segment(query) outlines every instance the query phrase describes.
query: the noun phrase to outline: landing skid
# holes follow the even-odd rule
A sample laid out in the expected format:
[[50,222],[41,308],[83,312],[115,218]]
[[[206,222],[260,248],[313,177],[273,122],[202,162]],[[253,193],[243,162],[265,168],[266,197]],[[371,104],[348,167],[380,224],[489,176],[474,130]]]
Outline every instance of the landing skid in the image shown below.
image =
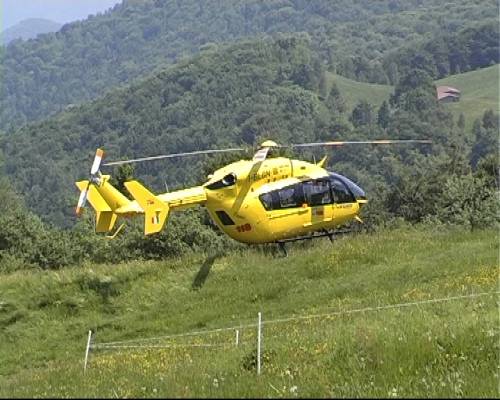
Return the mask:
[[282,252],[284,257],[287,257],[288,255],[286,248],[286,243],[291,242],[314,239],[324,237],[328,237],[332,243],[335,239],[337,235],[341,235],[350,233],[354,230],[351,229],[345,229],[341,230],[335,230],[327,231],[329,230],[318,231],[313,233],[309,235],[301,236],[279,240],[275,242],[279,247]]

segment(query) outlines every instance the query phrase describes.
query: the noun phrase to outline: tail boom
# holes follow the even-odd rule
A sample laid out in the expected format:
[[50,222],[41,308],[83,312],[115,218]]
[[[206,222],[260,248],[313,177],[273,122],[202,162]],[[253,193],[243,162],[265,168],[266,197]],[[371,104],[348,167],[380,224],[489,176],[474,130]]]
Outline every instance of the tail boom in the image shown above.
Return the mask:
[[137,181],[124,182],[125,186],[135,201],[130,200],[109,183],[109,176],[103,175],[99,183],[84,181],[75,182],[82,193],[88,187],[87,198],[96,213],[96,232],[110,232],[114,227],[118,218],[132,217],[144,213],[144,234],[148,235],[160,232],[165,225],[172,209],[182,209],[205,203],[207,199],[204,188],[200,186],[168,193],[161,194],[157,196],[152,193]]
[[162,230],[169,216],[171,210],[176,209],[182,209],[205,203],[207,198],[203,187],[199,186],[191,188],[168,193],[161,194],[157,196],[152,193],[137,181],[125,182],[125,186],[134,198],[145,214],[145,222],[144,231],[146,235],[156,233]]

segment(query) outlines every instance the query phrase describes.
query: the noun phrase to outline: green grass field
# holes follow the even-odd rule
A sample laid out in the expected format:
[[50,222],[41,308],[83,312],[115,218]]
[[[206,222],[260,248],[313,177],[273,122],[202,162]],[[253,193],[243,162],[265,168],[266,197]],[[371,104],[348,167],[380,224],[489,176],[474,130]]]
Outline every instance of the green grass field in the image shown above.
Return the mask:
[[[466,129],[470,130],[475,119],[481,118],[486,110],[491,109],[495,112],[499,113],[499,65],[495,65],[490,67],[455,75],[439,80],[435,81],[436,86],[445,85],[455,87],[461,91],[461,98],[459,102],[444,104],[445,108],[450,110],[454,116],[455,121],[457,121],[461,112],[465,115]],[[388,100],[393,91],[393,87],[388,85],[380,85],[354,81],[335,74],[328,73],[328,81],[330,86],[335,81],[346,101],[348,113],[350,113],[355,105],[363,99],[375,106],[375,113],[384,100]]]
[[[88,265],[56,271],[26,271],[0,275],[0,397],[420,397],[499,397],[499,316],[498,311],[499,245],[497,229],[472,232],[451,228],[404,228],[340,238],[332,245],[327,239],[290,246],[288,258],[275,257],[263,249],[250,249],[219,258],[193,257],[163,262],[139,262],[117,265]],[[119,341],[118,345],[164,346],[141,348],[95,348],[91,351],[87,373],[82,372],[88,329],[95,331],[94,344]],[[257,312],[262,312],[264,324],[262,374],[257,377],[255,369],[256,328]],[[338,312],[402,303],[412,303],[453,296],[466,296],[480,293],[491,293],[484,296],[351,313]],[[195,331],[206,333],[146,341],[141,339],[166,336]],[[239,346],[235,346],[235,329],[207,332],[222,327],[239,327]],[[319,314],[323,316],[296,319],[301,316]]]

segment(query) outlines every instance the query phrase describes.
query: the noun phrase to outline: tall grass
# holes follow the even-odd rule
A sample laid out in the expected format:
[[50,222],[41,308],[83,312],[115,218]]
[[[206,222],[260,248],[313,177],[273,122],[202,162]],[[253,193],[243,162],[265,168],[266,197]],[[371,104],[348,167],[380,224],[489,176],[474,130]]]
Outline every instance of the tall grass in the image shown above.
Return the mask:
[[[386,232],[341,238],[332,245],[326,240],[292,246],[288,258],[274,258],[263,250],[251,249],[208,261],[202,255],[166,262],[139,262],[117,265],[89,265],[57,272],[25,271],[2,275],[0,279],[0,397],[341,397],[498,397],[499,327],[498,296],[494,295],[419,306],[274,323],[269,320],[311,314],[316,314],[475,293],[498,291],[498,231],[488,230],[471,233],[456,229],[404,228]],[[186,332],[255,324],[258,311],[263,312],[263,368],[260,377],[255,372],[256,327],[240,327],[240,346],[235,346],[235,330],[149,341],[135,340]],[[83,357],[89,328],[95,332],[94,343],[131,340],[130,344],[174,345],[170,348],[140,348],[92,349],[88,372],[83,375]],[[183,347],[192,344],[216,344],[220,347]]]

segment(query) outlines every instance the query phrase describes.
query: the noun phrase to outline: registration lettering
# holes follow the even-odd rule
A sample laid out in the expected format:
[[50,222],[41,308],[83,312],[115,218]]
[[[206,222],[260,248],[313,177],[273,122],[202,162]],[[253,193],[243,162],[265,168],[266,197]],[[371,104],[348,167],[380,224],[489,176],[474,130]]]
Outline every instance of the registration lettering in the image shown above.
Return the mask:
[[346,204],[335,204],[334,207],[337,208],[352,208],[353,205],[348,203]]
[[265,170],[260,173],[256,173],[249,175],[249,180],[250,182],[254,182],[258,181],[262,179],[269,178],[271,177],[271,171],[269,170]]

